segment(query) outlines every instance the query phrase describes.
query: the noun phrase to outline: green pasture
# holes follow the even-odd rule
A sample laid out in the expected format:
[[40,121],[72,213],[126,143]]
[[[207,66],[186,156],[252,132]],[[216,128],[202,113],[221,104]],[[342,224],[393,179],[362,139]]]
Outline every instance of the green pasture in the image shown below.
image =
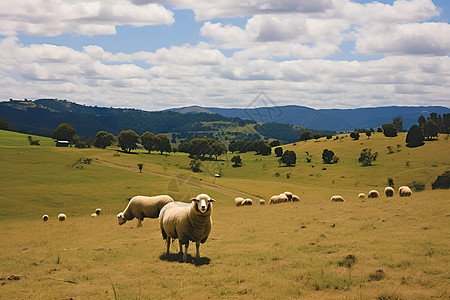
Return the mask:
[[[380,133],[354,141],[344,135],[337,140],[326,138],[282,146],[284,150],[295,150],[298,164],[293,167],[280,166],[275,155],[261,156],[251,153],[222,155],[218,161],[203,161],[200,174],[189,170],[190,159],[183,153],[160,154],[137,150],[129,155],[114,148],[102,149],[56,148],[51,138],[33,137],[41,140],[41,146],[30,146],[26,135],[0,130],[0,233],[3,238],[0,266],[0,299],[162,299],[173,298],[218,299],[425,299],[450,297],[450,194],[448,190],[431,190],[431,184],[439,174],[450,168],[450,146],[448,136],[442,135],[421,147],[412,149],[405,146],[405,132],[394,138],[386,138]],[[120,227],[117,223],[116,214],[124,209],[129,198],[136,195],[169,194],[177,200],[186,201],[202,191],[215,198],[212,232],[209,239],[200,249],[201,258],[198,262],[189,256],[188,263],[181,263],[178,255],[164,256],[165,247],[156,219],[145,219],[142,228],[136,228],[137,221],[133,220]],[[395,188],[415,182],[424,183],[425,189],[407,198],[400,197],[358,200],[358,193],[376,189],[382,194],[389,176],[394,180]],[[301,202],[241,207],[235,207],[232,200],[237,196],[249,197],[256,201],[290,190],[301,197]],[[372,167],[361,167],[357,160],[362,148],[370,148],[379,154]],[[321,155],[324,148],[333,150],[340,160],[335,165],[323,165]],[[234,169],[230,160],[233,155],[241,155],[244,165]],[[347,200],[342,203],[332,203],[329,197],[340,194]],[[102,208],[102,214],[96,218],[89,217],[97,207]],[[63,211],[68,217],[66,221],[58,222],[56,216]],[[51,218],[45,223],[41,221],[42,214],[48,214]],[[139,172],[137,163],[144,163],[143,172]],[[195,253],[195,245],[190,245],[189,254]],[[173,254],[178,250],[176,242],[171,249]],[[388,146],[394,147],[394,153],[388,154]],[[222,178],[213,177],[218,172]]]

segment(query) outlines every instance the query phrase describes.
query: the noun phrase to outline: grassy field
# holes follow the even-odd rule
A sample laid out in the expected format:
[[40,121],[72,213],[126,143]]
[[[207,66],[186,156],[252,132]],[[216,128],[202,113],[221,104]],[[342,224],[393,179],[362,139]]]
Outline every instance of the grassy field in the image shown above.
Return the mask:
[[[257,156],[252,153],[240,154],[245,165],[239,169],[231,167],[230,159],[234,154],[223,155],[219,161],[202,162],[202,173],[192,173],[188,168],[190,159],[184,154],[174,153],[167,156],[143,151],[127,154],[111,149],[56,148],[50,139],[33,137],[41,140],[41,146],[29,146],[26,135],[0,131],[0,233],[5,242],[1,245],[0,278],[0,299],[164,299],[168,298],[319,299],[422,299],[450,297],[450,190],[431,190],[431,184],[440,173],[450,169],[450,142],[445,134],[421,147],[412,149],[405,147],[405,133],[395,138],[385,138],[381,133],[355,141],[348,138],[300,142],[282,147],[297,152],[296,167],[280,167],[275,156]],[[176,200],[184,201],[201,192],[206,192],[217,200],[214,206],[212,232],[209,239],[200,249],[201,259],[197,261],[190,257],[187,263],[181,263],[178,255],[164,257],[165,244],[161,237],[157,220],[145,219],[142,228],[136,228],[137,220],[130,221],[121,227],[117,225],[116,214],[124,209],[128,199],[135,195],[171,194]],[[382,192],[389,177],[393,179],[396,188],[416,182],[424,185],[425,189],[407,198],[386,198],[358,200],[356,194],[374,189]],[[234,207],[233,198],[241,195],[258,200],[287,190],[299,195],[301,202],[262,206]],[[361,167],[357,160],[363,147],[380,153],[373,166]],[[340,160],[335,165],[324,165],[320,157],[324,148],[333,150]],[[332,203],[329,198],[337,193],[347,200],[342,203]],[[55,218],[59,212],[67,213],[68,221],[60,222]],[[99,206],[103,213],[95,220],[89,216]],[[51,219],[44,223],[40,218],[45,212]],[[143,172],[139,172],[137,163],[144,163]],[[388,155],[388,145],[396,150]],[[190,254],[195,253],[195,247],[190,246]],[[220,173],[223,177],[215,178],[214,173]]]

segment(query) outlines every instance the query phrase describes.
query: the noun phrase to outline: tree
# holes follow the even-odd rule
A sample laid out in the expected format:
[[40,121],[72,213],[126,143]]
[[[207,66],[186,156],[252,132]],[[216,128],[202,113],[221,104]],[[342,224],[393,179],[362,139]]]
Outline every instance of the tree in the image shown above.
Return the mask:
[[338,158],[335,156],[333,151],[332,150],[324,149],[322,155],[323,163],[328,164],[336,163],[338,162]]
[[283,151],[282,147],[276,147],[274,150],[276,157],[281,157],[283,153]]
[[309,140],[313,138],[313,134],[308,130],[304,130],[300,135],[300,141],[304,141]]
[[201,161],[198,159],[192,159],[190,163],[190,169],[194,172],[202,172],[201,169]]
[[156,145],[157,143],[155,135],[152,133],[147,131],[141,135],[140,140],[142,145],[149,153],[156,148]]
[[14,128],[10,125],[9,121],[2,117],[0,117],[0,129],[5,130],[12,131],[13,129]]
[[65,140],[72,144],[73,143],[74,143],[76,139],[79,139],[74,128],[70,124],[64,123],[62,123],[53,131],[52,138],[58,140]]
[[170,140],[169,139],[166,135],[162,134],[159,134],[155,136],[156,145],[155,143],[155,150],[160,151],[161,154],[163,154],[163,152],[167,152],[170,153],[172,149],[171,148]]
[[445,171],[445,172],[438,176],[436,180],[432,183],[432,189],[449,189],[450,187],[450,171]]
[[105,131],[99,131],[96,135],[95,141],[94,142],[94,146],[98,148],[102,148],[104,149],[107,147],[112,145],[114,141],[114,137],[112,134]]
[[235,163],[231,166],[236,167],[241,167],[242,165],[242,161],[240,156],[238,154],[237,156],[233,156],[231,160],[231,162]]
[[437,137],[438,136],[439,128],[436,122],[432,119],[430,119],[425,122],[422,127],[423,131],[424,137],[429,140],[433,137]]
[[281,145],[280,141],[279,140],[275,140],[269,143],[270,148],[271,147],[276,147]]
[[262,140],[257,142],[256,141],[255,147],[255,151],[256,149],[257,154],[266,155],[270,155],[271,153],[271,147],[263,141]]
[[355,140],[359,140],[360,135],[359,132],[355,131],[350,133],[350,137],[354,139]]
[[426,121],[425,117],[422,115],[418,118],[418,123],[421,128]]
[[383,132],[386,137],[393,137],[397,136],[397,130],[395,126],[391,123],[387,123],[382,126]]
[[138,163],[137,165],[139,169],[140,173],[142,173],[143,165],[145,164],[141,163]]
[[123,130],[125,131],[121,131],[118,137],[118,142],[119,148],[120,146],[123,151],[130,152],[138,147],[136,145],[139,141],[139,136],[132,130]]
[[358,160],[362,165],[363,166],[371,166],[373,161],[375,161],[377,157],[378,153],[376,152],[372,154],[371,150],[370,148],[366,148],[361,151],[360,156]]
[[417,125],[413,125],[409,130],[406,137],[406,141],[407,147],[415,147],[422,146],[424,143],[424,135],[422,129],[422,128]]
[[403,121],[401,116],[398,116],[393,118],[393,123],[392,123],[395,127],[397,131],[397,132],[401,132],[402,130]]
[[279,160],[279,161],[283,163],[287,166],[295,165],[296,163],[296,154],[294,151],[286,150]]
[[371,134],[372,136],[372,131],[368,130],[366,130],[365,133],[368,138],[370,138]]

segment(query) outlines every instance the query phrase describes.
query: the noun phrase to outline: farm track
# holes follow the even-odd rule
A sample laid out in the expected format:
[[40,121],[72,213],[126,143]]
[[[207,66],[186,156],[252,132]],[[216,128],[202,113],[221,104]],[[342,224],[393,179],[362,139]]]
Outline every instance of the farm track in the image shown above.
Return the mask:
[[[234,199],[236,195],[240,195],[250,197],[257,198],[255,195],[249,194],[245,192],[225,187],[216,184],[203,181],[195,179],[191,177],[187,177],[178,175],[169,175],[157,172],[144,170],[141,172],[151,174],[157,176],[171,179],[175,177],[179,180],[183,181],[183,182],[198,186],[203,186],[222,193],[230,196]],[[111,162],[100,157],[96,157],[95,161],[100,163],[106,166],[128,171],[131,172],[137,172],[135,167],[127,166]]]

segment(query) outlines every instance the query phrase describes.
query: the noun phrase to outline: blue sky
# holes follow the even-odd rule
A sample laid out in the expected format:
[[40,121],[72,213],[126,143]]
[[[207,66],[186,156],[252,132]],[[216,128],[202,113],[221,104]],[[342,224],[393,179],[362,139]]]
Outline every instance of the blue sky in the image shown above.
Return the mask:
[[315,108],[348,108],[399,105],[437,105],[450,106],[450,27],[448,23],[450,12],[450,0],[398,0],[394,1],[332,0],[301,1],[297,0],[229,0],[225,1],[189,0],[154,1],[150,0],[17,0],[0,2],[0,100],[19,99],[58,98],[88,105],[137,108],[148,110],[155,110],[192,105],[227,107],[247,107],[262,91],[277,105],[303,105]]

